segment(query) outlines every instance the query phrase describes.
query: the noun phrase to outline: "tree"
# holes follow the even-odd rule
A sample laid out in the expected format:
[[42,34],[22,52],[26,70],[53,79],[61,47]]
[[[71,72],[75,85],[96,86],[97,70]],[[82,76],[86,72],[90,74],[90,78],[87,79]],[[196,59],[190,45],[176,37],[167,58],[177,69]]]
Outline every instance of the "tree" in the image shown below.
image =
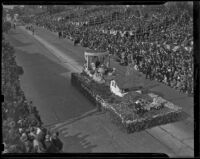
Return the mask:
[[46,8],[48,13],[52,14],[53,10],[53,5],[48,5]]
[[56,13],[61,12],[65,10],[65,6],[61,5],[57,5],[57,7],[56,5],[54,10]]
[[5,20],[7,12],[4,8],[3,10],[3,17]]
[[8,33],[8,32],[11,28],[11,22],[7,21],[3,23],[3,29],[2,27],[3,32]]
[[46,5],[47,12],[50,12],[48,13],[53,14],[64,11],[66,8],[65,6],[61,5],[48,5],[47,7]]
[[23,10],[18,6],[14,6],[16,7],[13,7],[13,12],[12,10],[13,14],[23,15],[21,14],[23,14]]
[[135,14],[137,17],[140,17],[140,12],[141,11],[137,10],[136,9]]
[[144,16],[145,19],[149,18],[149,14],[146,12]]

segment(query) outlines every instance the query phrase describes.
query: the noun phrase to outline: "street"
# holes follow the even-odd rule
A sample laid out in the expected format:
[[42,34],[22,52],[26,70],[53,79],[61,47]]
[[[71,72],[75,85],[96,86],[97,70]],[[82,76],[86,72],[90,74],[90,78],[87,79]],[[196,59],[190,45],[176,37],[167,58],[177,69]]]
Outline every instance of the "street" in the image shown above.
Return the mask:
[[158,152],[165,153],[171,157],[184,156],[192,157],[194,154],[194,148],[193,105],[193,98],[183,94],[180,94],[176,91],[162,84],[158,84],[151,89],[161,95],[166,99],[169,100],[175,104],[180,105],[183,109],[190,117],[183,121],[156,127],[144,131],[131,134],[127,134],[123,129],[112,121],[109,114],[104,112],[97,112],[96,107],[75,88],[70,84],[70,73],[75,71],[80,72],[84,61],[83,54],[85,49],[80,46],[74,47],[71,41],[64,39],[58,39],[58,35],[42,28],[37,28],[34,36],[28,31],[23,28],[25,27],[19,26],[16,30],[12,30],[7,37],[16,50],[16,58],[18,65],[22,66],[24,70],[24,74],[20,78],[22,87],[28,100],[32,100],[37,107],[41,116],[42,120],[46,126],[59,131],[63,142],[64,142],[64,152],[149,152]]

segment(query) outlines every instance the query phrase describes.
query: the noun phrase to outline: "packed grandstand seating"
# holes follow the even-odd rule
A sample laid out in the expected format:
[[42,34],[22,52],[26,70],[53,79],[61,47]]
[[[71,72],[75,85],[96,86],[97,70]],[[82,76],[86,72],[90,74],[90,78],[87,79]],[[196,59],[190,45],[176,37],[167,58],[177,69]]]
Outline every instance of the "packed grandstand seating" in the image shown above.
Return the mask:
[[42,121],[41,121],[39,113],[36,108],[33,104],[32,101],[28,102],[25,97],[24,93],[20,86],[20,82],[19,75],[23,74],[23,69],[16,64],[14,50],[12,46],[8,43],[4,36],[2,39],[2,93],[4,96],[4,101],[2,104],[2,125],[3,129],[2,129],[4,149],[3,153],[59,153],[62,149],[62,143],[58,137],[59,134],[56,132],[51,132],[42,126]]
[[[108,50],[120,64],[132,66],[139,71],[144,73],[149,80],[156,80],[165,84],[184,93],[193,94],[193,17],[189,10],[176,7],[156,6],[149,6],[145,8],[140,8],[140,11],[133,6],[126,7],[122,6],[98,6],[89,7],[81,6],[75,9],[71,8],[66,13],[59,17],[59,13],[53,14],[46,12],[37,16],[27,17],[23,17],[22,20],[26,25],[36,25],[57,33],[61,32],[63,38],[67,38],[78,41],[84,47],[96,50],[104,51]],[[2,116],[4,153],[57,153],[62,151],[62,143],[57,132],[51,132],[43,126],[39,113],[31,101],[27,101],[23,91],[20,86],[20,81],[19,76],[23,73],[23,69],[16,64],[14,50],[12,46],[7,41],[3,35],[2,42],[2,93],[4,96],[4,101],[2,105]]]
[[146,74],[146,78],[154,79],[161,82],[182,92],[190,94],[193,94],[193,33],[193,18],[190,10],[173,6],[169,7],[162,5],[150,6],[142,7],[138,11],[134,6],[102,7],[91,7],[87,8],[79,7],[80,13],[76,7],[76,11],[71,10],[73,16],[63,16],[59,18],[55,18],[54,15],[46,13],[42,15],[31,18],[30,22],[54,32],[62,32],[63,37],[78,40],[82,46],[97,50],[103,51],[108,50],[120,63],[129,65],[130,64],[140,71]]

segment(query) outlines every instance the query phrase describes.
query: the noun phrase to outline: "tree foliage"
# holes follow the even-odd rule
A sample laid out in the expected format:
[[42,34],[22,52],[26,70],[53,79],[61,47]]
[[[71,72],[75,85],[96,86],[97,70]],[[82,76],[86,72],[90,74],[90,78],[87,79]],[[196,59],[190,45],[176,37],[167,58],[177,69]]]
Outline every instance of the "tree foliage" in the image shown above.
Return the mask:
[[8,32],[11,28],[11,22],[7,21],[3,23],[3,27],[2,28],[3,32],[8,33]]
[[144,14],[144,18],[147,18],[145,19],[149,18],[149,14],[147,12]]
[[13,9],[13,14],[15,14],[22,15],[23,13],[23,8],[22,10],[19,6],[15,6]]
[[137,17],[140,17],[140,12],[141,11],[137,10],[136,9],[135,14]]
[[65,6],[59,5],[48,5],[47,8],[47,12],[50,12],[48,13],[53,14],[61,12],[65,10]]

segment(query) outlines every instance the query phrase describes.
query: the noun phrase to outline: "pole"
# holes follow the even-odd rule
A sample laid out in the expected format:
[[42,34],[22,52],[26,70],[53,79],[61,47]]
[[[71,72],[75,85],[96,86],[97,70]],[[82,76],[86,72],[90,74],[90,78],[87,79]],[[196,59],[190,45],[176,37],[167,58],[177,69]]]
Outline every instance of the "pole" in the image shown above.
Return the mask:
[[89,56],[87,56],[87,70],[89,67]]
[[110,68],[110,53],[109,56],[109,63],[108,67]]

